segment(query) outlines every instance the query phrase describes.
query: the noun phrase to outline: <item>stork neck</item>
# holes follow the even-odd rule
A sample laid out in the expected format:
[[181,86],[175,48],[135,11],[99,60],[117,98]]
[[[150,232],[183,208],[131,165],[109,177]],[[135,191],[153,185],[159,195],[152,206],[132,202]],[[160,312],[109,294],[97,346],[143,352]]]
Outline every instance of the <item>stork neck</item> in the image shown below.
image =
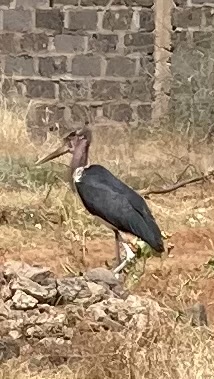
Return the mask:
[[77,168],[81,167],[85,167],[88,163],[88,154],[89,146],[87,142],[87,140],[82,140],[80,141],[79,141],[75,148],[71,164],[71,172],[72,176],[74,172]]

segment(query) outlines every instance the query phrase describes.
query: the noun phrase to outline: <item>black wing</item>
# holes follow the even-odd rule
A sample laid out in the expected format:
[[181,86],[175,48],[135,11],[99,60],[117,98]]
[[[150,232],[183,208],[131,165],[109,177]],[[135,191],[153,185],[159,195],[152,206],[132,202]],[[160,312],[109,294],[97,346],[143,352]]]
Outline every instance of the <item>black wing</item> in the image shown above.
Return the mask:
[[156,223],[144,199],[133,190],[110,173],[111,172],[99,165],[93,165],[86,169],[80,182],[76,184],[78,192],[87,210],[92,214],[98,216],[123,232],[129,232],[147,242],[151,247],[160,252],[164,250],[160,229]]

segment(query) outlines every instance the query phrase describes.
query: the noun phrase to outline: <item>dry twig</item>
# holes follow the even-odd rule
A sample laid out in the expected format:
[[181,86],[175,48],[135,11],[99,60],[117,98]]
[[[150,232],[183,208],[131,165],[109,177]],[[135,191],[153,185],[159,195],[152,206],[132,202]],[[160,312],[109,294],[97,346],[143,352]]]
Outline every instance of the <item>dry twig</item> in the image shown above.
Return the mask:
[[193,178],[188,179],[177,183],[167,188],[162,188],[155,190],[148,190],[144,192],[142,190],[142,195],[145,197],[149,197],[149,195],[154,194],[164,194],[172,192],[180,188],[184,187],[189,184],[196,183],[202,181],[204,182],[205,181],[209,179],[210,177],[214,176],[214,170],[213,170],[206,175],[203,174],[203,175]]

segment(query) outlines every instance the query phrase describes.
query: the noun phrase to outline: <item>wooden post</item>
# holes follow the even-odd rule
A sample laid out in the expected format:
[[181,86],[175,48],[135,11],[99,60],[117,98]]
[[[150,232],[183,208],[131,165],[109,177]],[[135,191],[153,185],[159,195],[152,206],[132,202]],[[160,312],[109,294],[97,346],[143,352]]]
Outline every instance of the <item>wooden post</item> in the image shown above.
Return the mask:
[[155,66],[155,81],[154,85],[155,95],[155,100],[153,104],[152,119],[154,125],[158,125],[159,121],[167,113],[168,109],[171,76],[169,59],[171,54],[170,52],[171,44],[171,33],[172,29],[171,22],[171,15],[173,4],[173,0],[155,0],[155,48],[154,52]]

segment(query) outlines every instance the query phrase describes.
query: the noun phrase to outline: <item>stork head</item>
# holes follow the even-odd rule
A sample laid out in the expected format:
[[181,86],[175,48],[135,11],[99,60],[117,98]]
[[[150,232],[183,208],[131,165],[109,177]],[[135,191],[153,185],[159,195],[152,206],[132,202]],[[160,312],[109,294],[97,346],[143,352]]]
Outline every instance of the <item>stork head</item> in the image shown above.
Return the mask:
[[60,156],[64,155],[68,153],[73,154],[75,154],[75,150],[78,150],[83,147],[87,149],[89,148],[92,139],[92,135],[91,130],[87,129],[89,128],[83,127],[85,128],[75,130],[66,135],[63,139],[62,145],[53,152],[41,159],[36,162],[36,165],[42,164],[54,159]]

